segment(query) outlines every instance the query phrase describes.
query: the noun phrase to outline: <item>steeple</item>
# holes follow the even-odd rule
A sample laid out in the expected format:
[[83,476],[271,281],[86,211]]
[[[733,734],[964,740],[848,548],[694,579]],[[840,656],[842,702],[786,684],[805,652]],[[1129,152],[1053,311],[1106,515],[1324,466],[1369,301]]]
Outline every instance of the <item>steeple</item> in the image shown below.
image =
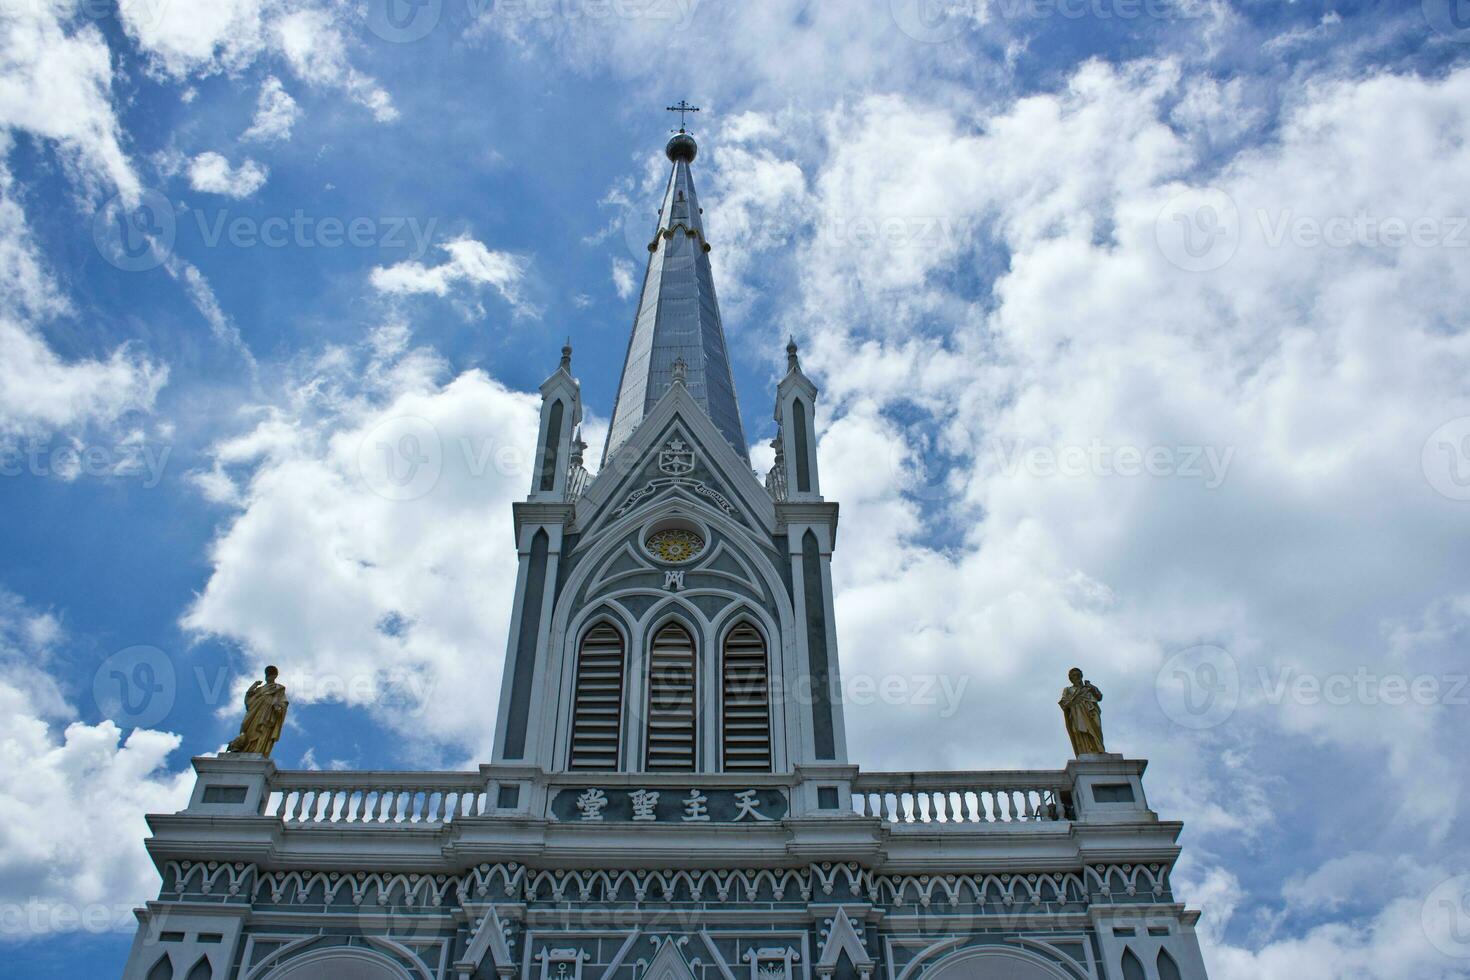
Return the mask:
[[741,457],[748,458],[727,347],[716,297],[706,240],[690,167],[697,153],[697,143],[681,126],[665,147],[672,166],[654,235],[648,246],[650,255],[603,456],[604,464],[635,429],[673,384],[675,363],[683,360],[685,387]]

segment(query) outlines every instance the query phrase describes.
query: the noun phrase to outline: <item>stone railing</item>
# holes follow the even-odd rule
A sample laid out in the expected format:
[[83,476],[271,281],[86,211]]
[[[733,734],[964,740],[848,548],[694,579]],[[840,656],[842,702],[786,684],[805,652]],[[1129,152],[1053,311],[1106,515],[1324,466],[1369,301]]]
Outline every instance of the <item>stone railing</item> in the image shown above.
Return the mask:
[[461,816],[477,816],[487,812],[486,781],[475,771],[456,772],[290,771],[278,770],[270,780],[263,812],[293,825],[375,825],[442,824]]
[[[424,772],[372,771],[273,771],[267,779],[260,812],[294,826],[441,826],[458,818],[525,813],[535,785],[535,816],[549,815],[553,799],[569,788],[595,784],[614,795],[649,788],[683,792],[690,783],[690,776],[666,774],[522,774],[514,803],[501,794],[497,805],[489,797],[501,775],[484,766],[480,771]],[[1075,820],[1074,785],[1068,771],[991,771],[967,772],[859,773],[850,782],[852,809],[858,816],[876,818],[893,825],[929,825],[1002,826]],[[746,776],[701,774],[692,778],[714,798],[752,787],[794,792],[793,777],[768,774]],[[793,796],[790,816],[803,815]]]
[[1073,819],[1071,782],[1064,771],[1005,772],[976,772],[861,773],[852,782],[854,810],[861,816],[874,816],[895,824],[1007,824],[1023,822],[1050,822]]

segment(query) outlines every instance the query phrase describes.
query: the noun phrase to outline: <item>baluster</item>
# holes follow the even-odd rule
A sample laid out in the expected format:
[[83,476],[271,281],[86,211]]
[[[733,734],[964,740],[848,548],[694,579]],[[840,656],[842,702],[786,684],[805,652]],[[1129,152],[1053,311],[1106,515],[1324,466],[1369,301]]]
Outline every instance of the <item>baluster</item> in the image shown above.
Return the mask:
[[1012,814],[1012,820],[1025,820],[1025,812],[1024,794],[1013,790],[1010,794],[1011,798]]
[[947,793],[946,798],[950,822],[961,823],[965,821],[964,810],[964,799],[962,793],[951,790]]
[[382,823],[392,822],[394,818],[393,809],[396,794],[386,788],[379,788],[379,810],[377,822]]
[[292,819],[296,822],[300,822],[304,821],[307,807],[308,791],[304,788],[297,791],[297,800]]
[[963,795],[965,801],[967,813],[967,821],[974,823],[983,822],[983,803],[980,801],[979,794],[973,791],[966,791]]

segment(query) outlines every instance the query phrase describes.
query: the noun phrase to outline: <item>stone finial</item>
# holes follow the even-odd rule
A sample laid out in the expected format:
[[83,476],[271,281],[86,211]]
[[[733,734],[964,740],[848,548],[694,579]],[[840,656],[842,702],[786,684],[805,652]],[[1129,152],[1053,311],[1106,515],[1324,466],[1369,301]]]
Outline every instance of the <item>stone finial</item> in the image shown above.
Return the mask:
[[561,350],[560,368],[570,372],[572,348],[569,336]]
[[792,371],[799,370],[798,348],[793,336],[789,338],[786,349],[788,371]]
[[574,430],[571,447],[571,465],[578,468],[584,464],[584,455],[587,445],[581,438],[581,428],[579,424]]
[[687,383],[687,364],[683,358],[679,357],[672,363],[672,381],[676,384],[683,385]]

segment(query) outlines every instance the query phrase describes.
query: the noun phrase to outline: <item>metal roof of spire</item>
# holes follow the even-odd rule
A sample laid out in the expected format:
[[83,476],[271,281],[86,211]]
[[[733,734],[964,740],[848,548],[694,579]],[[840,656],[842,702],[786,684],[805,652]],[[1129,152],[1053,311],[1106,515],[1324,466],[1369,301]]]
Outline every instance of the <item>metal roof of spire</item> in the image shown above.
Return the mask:
[[742,458],[748,458],[729,357],[719,311],[701,215],[689,165],[697,155],[697,143],[681,126],[665,147],[672,166],[654,235],[648,246],[650,255],[603,456],[605,462],[629,436],[673,384],[676,361],[684,361],[684,380],[688,390]]

